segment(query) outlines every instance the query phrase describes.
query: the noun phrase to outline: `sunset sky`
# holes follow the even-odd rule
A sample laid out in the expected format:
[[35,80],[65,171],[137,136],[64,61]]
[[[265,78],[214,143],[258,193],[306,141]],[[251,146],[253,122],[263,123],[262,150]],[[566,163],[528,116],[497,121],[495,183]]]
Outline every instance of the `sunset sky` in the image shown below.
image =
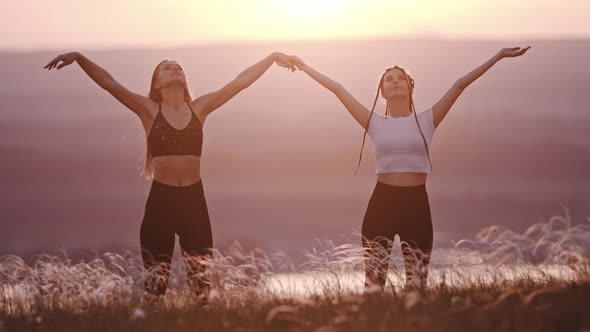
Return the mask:
[[215,43],[261,41],[336,39],[355,39],[401,37],[407,38],[418,37],[459,39],[472,38],[481,39],[590,38],[590,25],[583,22],[590,11],[590,2],[583,0],[530,0],[516,1],[460,0],[446,1],[424,0],[403,1],[389,0],[204,0],[197,1],[185,0],[103,0],[99,1],[55,0],[10,1],[0,0],[0,50],[28,50],[82,47],[86,48],[131,47],[163,47],[202,43]]

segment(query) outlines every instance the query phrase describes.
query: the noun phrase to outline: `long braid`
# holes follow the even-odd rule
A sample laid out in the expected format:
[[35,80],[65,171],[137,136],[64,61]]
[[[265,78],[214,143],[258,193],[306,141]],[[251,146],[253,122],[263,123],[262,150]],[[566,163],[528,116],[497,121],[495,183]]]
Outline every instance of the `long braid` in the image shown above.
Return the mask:
[[[430,157],[428,148],[427,143],[425,139],[424,135],[422,131],[419,123],[417,117],[415,110],[415,105],[414,107],[413,99],[411,99],[411,106],[413,110],[413,112],[415,116],[416,122],[418,126],[420,132],[422,136],[424,144],[429,162],[431,170],[432,170],[432,165]],[[412,98],[411,96],[410,98]]]
[[414,80],[407,74],[405,70],[399,67],[396,68],[400,68],[403,72],[408,82],[408,84],[411,80],[411,84],[409,84],[410,90],[409,99],[410,97],[410,112],[414,114],[416,122],[420,132],[423,139],[424,144],[429,162],[431,170],[432,170],[432,166],[431,159],[430,159],[428,146],[418,120],[417,115],[415,109],[415,105],[413,100],[413,96]]
[[385,71],[381,76],[374,102],[368,119],[367,123],[365,127],[362,144],[360,152],[358,164],[354,174],[356,175],[360,167],[361,162],[362,158],[362,154],[366,139],[366,135],[368,131],[372,115],[373,115],[376,104],[380,94],[383,83],[383,79],[387,71]]

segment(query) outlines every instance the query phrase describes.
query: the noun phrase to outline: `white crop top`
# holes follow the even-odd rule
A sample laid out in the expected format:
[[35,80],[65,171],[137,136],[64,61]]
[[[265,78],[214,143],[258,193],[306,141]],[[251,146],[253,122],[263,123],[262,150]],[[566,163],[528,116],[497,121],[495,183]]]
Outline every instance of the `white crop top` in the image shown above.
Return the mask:
[[[376,170],[376,174],[395,172],[414,172],[429,173],[429,163],[423,139],[418,128],[414,114],[404,117],[399,117],[395,118],[373,113],[369,124],[368,133],[371,139],[374,150],[374,154]],[[426,110],[416,114],[429,150],[431,145],[435,129],[433,121],[432,106]]]

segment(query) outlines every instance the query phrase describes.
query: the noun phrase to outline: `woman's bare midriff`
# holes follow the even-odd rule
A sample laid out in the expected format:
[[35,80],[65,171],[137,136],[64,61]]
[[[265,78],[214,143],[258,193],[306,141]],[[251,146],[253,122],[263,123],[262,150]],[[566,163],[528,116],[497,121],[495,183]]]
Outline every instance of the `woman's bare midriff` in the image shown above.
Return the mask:
[[170,156],[160,156],[152,159],[152,168],[154,179],[155,180],[162,183],[174,186],[187,186],[196,183],[200,180],[200,157],[189,155],[184,155],[176,156],[172,155]]
[[392,173],[382,173],[377,175],[377,181],[386,184],[394,186],[414,186],[421,185],[426,183],[427,173],[409,172],[394,172]]

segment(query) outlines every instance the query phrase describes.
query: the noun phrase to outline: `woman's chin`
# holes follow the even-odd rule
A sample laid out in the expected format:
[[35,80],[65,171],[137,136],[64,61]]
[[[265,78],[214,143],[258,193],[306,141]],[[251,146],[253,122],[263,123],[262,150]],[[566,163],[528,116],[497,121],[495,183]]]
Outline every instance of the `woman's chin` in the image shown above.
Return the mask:
[[168,87],[177,86],[182,87],[182,88],[186,87],[186,84],[184,80],[180,79],[171,79],[171,80],[165,83],[164,86]]
[[397,92],[393,92],[389,94],[386,99],[390,101],[394,101],[406,99],[408,98],[408,95],[406,93],[400,92],[402,93]]

